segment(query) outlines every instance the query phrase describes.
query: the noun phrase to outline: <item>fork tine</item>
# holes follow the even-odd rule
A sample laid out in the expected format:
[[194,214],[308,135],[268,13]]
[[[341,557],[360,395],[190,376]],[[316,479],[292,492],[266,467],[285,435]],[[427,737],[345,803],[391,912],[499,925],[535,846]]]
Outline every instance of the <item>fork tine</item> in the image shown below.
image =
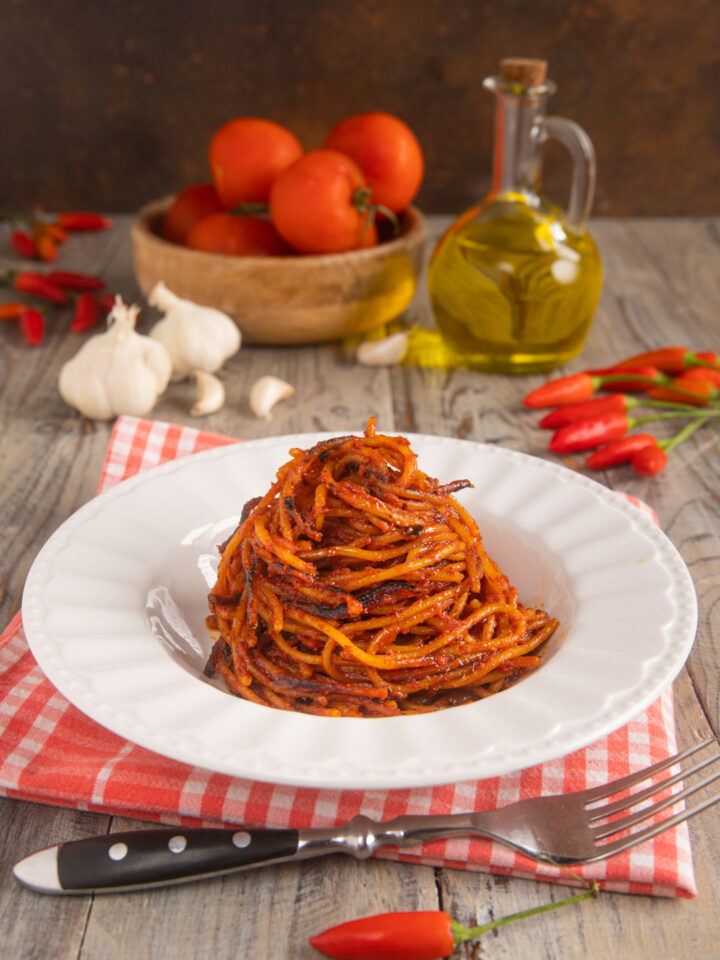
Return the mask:
[[693,746],[682,752],[627,776],[609,782],[598,787],[585,790],[578,794],[578,798],[582,797],[583,802],[590,803],[603,799],[642,782],[655,774],[664,770],[678,763],[711,744],[716,742],[715,738],[711,737]]
[[[634,814],[616,820],[591,831],[596,841],[612,835],[644,821],[665,809],[687,798],[720,778],[720,770],[713,775],[665,799]],[[656,786],[656,791],[664,788],[666,784],[664,782]]]
[[661,781],[653,784],[641,791],[633,793],[622,799],[608,804],[589,807],[588,821],[591,822],[608,817],[614,814],[630,808],[650,797],[684,779],[691,777],[720,759],[720,752],[712,757],[690,768]]
[[720,801],[720,792],[702,803],[694,807],[681,812],[654,825],[620,840],[599,846],[597,855],[591,858],[592,862],[601,860],[633,847],[703,812]]

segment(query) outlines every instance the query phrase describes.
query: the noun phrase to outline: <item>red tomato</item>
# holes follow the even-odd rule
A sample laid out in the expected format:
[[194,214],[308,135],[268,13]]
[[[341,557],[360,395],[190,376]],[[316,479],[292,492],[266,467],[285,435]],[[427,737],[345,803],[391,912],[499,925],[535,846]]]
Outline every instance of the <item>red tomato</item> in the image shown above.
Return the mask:
[[187,246],[199,250],[230,255],[253,256],[283,255],[291,253],[270,222],[257,217],[247,216],[235,216],[224,212],[214,214],[205,218],[194,226],[187,237]]
[[379,112],[372,112],[349,117],[337,124],[329,134],[325,146],[345,153],[355,160],[372,190],[372,201],[398,213],[405,209],[412,201],[420,188],[424,172],[424,158],[419,142],[408,126],[400,119],[390,114]]
[[164,220],[162,234],[165,239],[173,243],[184,244],[187,236],[192,227],[202,219],[212,214],[223,210],[222,205],[212,184],[195,184],[183,190],[177,195]]
[[286,242],[301,253],[312,254],[343,252],[358,248],[366,238],[368,224],[371,214],[368,209],[360,209],[362,202],[357,193],[367,188],[359,167],[345,154],[332,150],[318,150],[307,153],[279,176],[273,185],[270,195],[270,214],[275,227]]
[[214,134],[209,147],[209,161],[216,190],[225,208],[231,209],[241,203],[252,202],[267,202],[271,185],[279,174],[302,155],[302,147],[296,137],[287,129],[269,120],[246,117],[229,121]]

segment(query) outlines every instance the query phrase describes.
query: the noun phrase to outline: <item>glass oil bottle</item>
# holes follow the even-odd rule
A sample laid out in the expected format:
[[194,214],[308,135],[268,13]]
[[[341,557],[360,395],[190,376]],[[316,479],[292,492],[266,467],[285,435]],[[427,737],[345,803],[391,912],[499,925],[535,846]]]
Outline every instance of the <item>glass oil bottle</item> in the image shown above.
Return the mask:
[[[575,122],[562,118],[545,116],[546,99],[556,86],[545,78],[546,62],[534,60],[503,60],[500,76],[487,78],[483,85],[497,96],[493,186],[485,200],[462,215],[444,234],[432,255],[428,278],[430,295],[437,326],[457,364],[497,373],[525,373],[547,370],[565,363],[581,351],[592,321],[602,286],[602,264],[596,245],[584,226],[592,204],[595,174],[594,151],[589,137]],[[574,164],[567,212],[547,200],[540,191],[542,143],[550,137],[559,140],[569,149]]]

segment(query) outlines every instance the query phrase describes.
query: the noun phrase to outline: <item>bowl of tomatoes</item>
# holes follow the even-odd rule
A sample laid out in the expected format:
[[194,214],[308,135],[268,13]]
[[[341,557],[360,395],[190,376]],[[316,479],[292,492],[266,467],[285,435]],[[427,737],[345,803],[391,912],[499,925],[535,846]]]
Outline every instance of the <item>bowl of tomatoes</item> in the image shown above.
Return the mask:
[[212,138],[208,155],[213,182],[192,185],[180,193],[148,204],[134,217],[132,236],[136,276],[145,294],[161,280],[177,295],[221,310],[235,318],[248,343],[295,344],[336,340],[362,333],[398,317],[410,305],[423,269],[427,232],[425,218],[412,202],[423,178],[424,166],[421,148],[410,128],[392,114],[372,113],[347,118],[332,129],[323,148],[306,152],[291,132],[271,121],[246,117],[228,121]]

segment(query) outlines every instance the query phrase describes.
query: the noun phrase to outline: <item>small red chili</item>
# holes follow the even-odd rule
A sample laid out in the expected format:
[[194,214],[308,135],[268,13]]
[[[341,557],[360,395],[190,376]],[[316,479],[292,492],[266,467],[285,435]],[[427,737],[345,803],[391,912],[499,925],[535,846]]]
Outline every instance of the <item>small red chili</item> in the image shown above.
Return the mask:
[[35,233],[35,245],[39,258],[47,262],[54,261],[57,257],[57,246],[55,240],[43,230]]
[[19,292],[36,295],[53,302],[66,305],[69,301],[67,293],[60,287],[41,274],[29,272],[21,272],[14,275],[13,286]]
[[99,278],[79,273],[67,271],[51,271],[45,274],[46,279],[66,289],[83,292],[98,290],[104,288],[104,282]]
[[651,364],[666,374],[675,376],[687,369],[699,365],[717,366],[717,355],[711,352],[695,353],[684,347],[668,347],[650,351],[633,356],[621,362],[622,367],[631,364]]
[[112,221],[106,217],[96,213],[86,212],[71,212],[61,213],[57,219],[57,225],[62,229],[71,232],[80,232],[102,230],[107,229],[112,226]]
[[11,242],[13,247],[20,256],[29,259],[34,259],[37,253],[34,241],[30,235],[25,232],[20,230],[15,230],[11,235]]
[[27,308],[27,304],[20,302],[8,302],[0,305],[0,320],[5,321],[16,321]]
[[45,326],[43,314],[39,310],[29,307],[24,310],[19,319],[20,329],[26,341],[32,346],[38,345],[43,340]]
[[536,408],[553,407],[586,401],[591,398],[598,384],[597,379],[586,373],[580,373],[559,378],[549,382],[532,391],[524,398],[523,403],[526,407]]
[[616,412],[572,423],[560,428],[554,433],[549,445],[550,450],[557,453],[567,453],[580,451],[592,448],[624,436],[633,423],[624,413]]
[[652,477],[664,470],[668,462],[668,458],[664,449],[658,445],[641,448],[633,454],[630,462],[635,472],[642,476],[648,477]]
[[603,380],[600,388],[607,391],[634,392],[645,392],[654,385],[665,384],[669,378],[657,368],[650,365],[620,365],[597,371],[590,371],[594,375],[601,376]]
[[687,382],[698,381],[706,382],[720,388],[720,369],[717,370],[704,367],[697,366],[689,369],[682,373],[679,377],[675,378],[675,384],[679,384]]
[[331,928],[309,939],[310,944],[322,953],[337,960],[434,960],[446,957],[453,952],[455,945],[451,918],[444,911],[414,911],[389,913],[354,920]]
[[570,423],[576,422],[607,413],[617,412],[624,413],[639,403],[636,399],[627,397],[623,394],[613,394],[608,396],[596,397],[580,403],[567,405],[558,407],[547,414],[540,420],[539,427],[546,429],[557,429]]
[[70,327],[72,331],[77,333],[86,331],[95,326],[99,318],[99,306],[94,296],[88,292],[80,294],[76,301],[74,315]]
[[648,397],[656,400],[686,404],[699,407],[704,407],[717,401],[720,396],[720,389],[706,380],[688,380],[678,377],[667,386],[655,387],[648,391]]
[[658,445],[655,437],[649,434],[633,434],[610,442],[591,453],[585,461],[585,466],[591,469],[604,469],[629,462],[637,451]]
[[54,223],[43,223],[43,229],[56,243],[61,244],[67,242],[67,231],[62,228],[58,225]]

